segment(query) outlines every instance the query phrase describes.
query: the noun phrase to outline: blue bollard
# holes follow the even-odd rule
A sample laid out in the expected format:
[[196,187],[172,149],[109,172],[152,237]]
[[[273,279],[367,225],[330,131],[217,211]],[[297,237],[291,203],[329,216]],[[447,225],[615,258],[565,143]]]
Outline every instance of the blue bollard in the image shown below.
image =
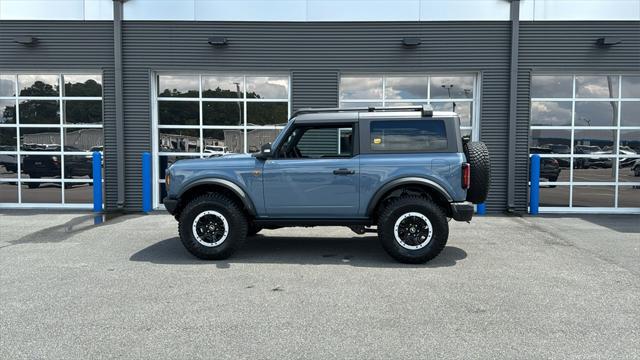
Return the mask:
[[539,211],[540,174],[540,155],[534,153],[531,157],[530,180],[530,215],[537,215]]
[[149,152],[144,152],[142,155],[142,212],[150,212],[152,209],[152,178],[151,155]]
[[477,214],[480,215],[485,215],[486,213],[486,208],[485,203],[479,203],[481,204],[477,204],[476,209]]
[[93,153],[92,162],[93,189],[93,212],[101,212],[103,209],[102,186],[102,158],[101,153],[97,151]]

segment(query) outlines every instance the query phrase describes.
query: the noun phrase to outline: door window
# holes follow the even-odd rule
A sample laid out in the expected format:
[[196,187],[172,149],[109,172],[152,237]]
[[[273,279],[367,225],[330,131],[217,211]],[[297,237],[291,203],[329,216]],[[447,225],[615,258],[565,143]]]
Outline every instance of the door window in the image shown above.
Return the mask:
[[349,158],[353,156],[354,142],[353,133],[353,126],[337,125],[329,127],[299,127],[294,130],[279,150],[279,157],[290,159],[308,159],[331,158]]

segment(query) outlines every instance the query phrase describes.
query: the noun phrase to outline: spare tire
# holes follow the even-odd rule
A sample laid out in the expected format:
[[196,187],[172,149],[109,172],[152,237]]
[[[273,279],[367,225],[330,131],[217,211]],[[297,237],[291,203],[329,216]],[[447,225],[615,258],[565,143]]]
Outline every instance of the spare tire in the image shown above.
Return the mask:
[[467,200],[475,204],[483,203],[486,199],[490,186],[490,161],[488,149],[484,143],[480,142],[468,142],[464,144],[464,151],[467,161],[470,165],[470,187],[467,191]]

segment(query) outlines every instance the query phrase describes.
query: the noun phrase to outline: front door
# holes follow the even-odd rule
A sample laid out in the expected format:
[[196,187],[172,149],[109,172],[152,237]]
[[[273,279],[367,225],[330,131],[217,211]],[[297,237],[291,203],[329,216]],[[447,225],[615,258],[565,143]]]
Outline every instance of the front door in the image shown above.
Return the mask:
[[296,127],[281,147],[276,150],[275,158],[265,161],[263,172],[265,206],[268,217],[304,218],[309,217],[323,217],[327,218],[346,217],[355,217],[359,209],[359,160],[354,142],[354,124],[336,124],[336,125],[317,127]]

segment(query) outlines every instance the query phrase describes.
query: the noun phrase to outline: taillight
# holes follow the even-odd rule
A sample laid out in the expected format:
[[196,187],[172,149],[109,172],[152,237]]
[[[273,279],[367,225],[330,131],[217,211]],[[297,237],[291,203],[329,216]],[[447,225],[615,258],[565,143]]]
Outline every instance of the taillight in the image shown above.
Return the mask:
[[470,164],[468,163],[463,163],[462,166],[462,188],[465,189],[469,189],[470,187]]

